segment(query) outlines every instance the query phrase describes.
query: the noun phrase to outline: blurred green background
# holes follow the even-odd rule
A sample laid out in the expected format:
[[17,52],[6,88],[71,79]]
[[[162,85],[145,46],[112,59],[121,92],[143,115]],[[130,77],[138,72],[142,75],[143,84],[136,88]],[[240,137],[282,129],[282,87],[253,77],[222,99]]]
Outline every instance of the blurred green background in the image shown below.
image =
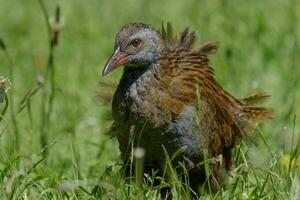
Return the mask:
[[[55,94],[54,107],[50,122],[49,135],[49,143],[55,142],[49,149],[48,157],[37,164],[30,173],[26,173],[40,158],[41,147],[40,143],[41,95],[40,91],[30,99],[30,109],[25,109],[16,115],[20,139],[20,150],[16,151],[14,139],[15,136],[9,109],[0,125],[0,147],[1,197],[6,198],[45,197],[36,188],[56,194],[57,187],[66,180],[78,184],[68,192],[69,197],[92,196],[83,190],[92,191],[95,184],[85,183],[79,187],[80,180],[98,180],[102,178],[109,167],[120,162],[118,146],[115,140],[103,134],[109,126],[105,116],[111,109],[96,98],[99,87],[100,73],[105,63],[113,51],[115,34],[125,25],[131,22],[141,22],[148,23],[159,29],[162,21],[171,21],[174,31],[178,32],[189,26],[198,33],[197,46],[214,39],[221,42],[221,47],[216,55],[211,56],[211,64],[215,68],[217,80],[231,93],[238,97],[244,97],[259,92],[266,92],[272,95],[271,101],[265,105],[274,108],[276,115],[274,119],[261,126],[261,130],[270,148],[280,161],[290,149],[294,124],[297,137],[299,132],[300,112],[299,106],[300,75],[299,58],[300,52],[299,44],[300,36],[300,2],[295,0],[254,1],[224,0],[188,0],[184,1],[136,0],[123,1],[83,0],[44,0],[52,24],[54,20],[55,7],[59,5],[61,9],[62,28],[59,43],[55,50]],[[0,0],[0,36],[5,42],[15,66],[13,85],[15,96],[14,106],[17,108],[27,91],[37,85],[37,77],[42,75],[47,67],[48,39],[46,24],[38,0]],[[272,156],[262,141],[258,138],[258,143],[247,149],[249,161],[255,166],[268,167]],[[0,56],[0,76],[11,78],[9,74],[9,62],[1,51]],[[123,70],[119,69],[110,76],[118,78]],[[110,183],[117,188],[116,183]],[[1,111],[4,104],[0,104]]]

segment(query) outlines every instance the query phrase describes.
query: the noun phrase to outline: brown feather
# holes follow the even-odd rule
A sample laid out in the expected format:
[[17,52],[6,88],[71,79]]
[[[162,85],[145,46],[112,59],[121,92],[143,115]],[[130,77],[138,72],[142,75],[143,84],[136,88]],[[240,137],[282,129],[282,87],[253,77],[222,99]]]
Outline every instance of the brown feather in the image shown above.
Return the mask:
[[203,45],[198,51],[199,53],[208,54],[212,54],[216,53],[217,49],[218,51],[219,46],[219,42],[217,41],[211,41],[213,42],[209,42]]
[[196,102],[196,84],[200,89],[200,96],[203,103],[201,112],[205,113],[202,119],[202,125],[206,127],[209,122],[210,129],[203,133],[210,141],[208,148],[212,157],[221,154],[226,148],[231,148],[246,135],[253,131],[255,126],[254,122],[261,121],[271,118],[274,115],[272,109],[257,107],[252,106],[252,105],[264,102],[269,96],[265,94],[260,94],[240,100],[235,98],[223,89],[214,78],[214,70],[209,66],[208,61],[207,54],[214,53],[218,47],[218,43],[213,42],[205,45],[197,51],[189,50],[171,50],[165,53],[160,62],[161,68],[161,84],[168,93],[168,97],[178,104],[178,109],[182,109],[186,105],[191,105],[195,106]]
[[242,100],[245,104],[250,105],[260,104],[265,102],[269,100],[270,99],[270,95],[269,95],[265,93],[260,93],[249,97],[241,99],[241,102]]
[[[118,39],[126,40],[130,35],[140,31],[148,31],[156,43],[158,55],[154,61],[148,66],[140,65],[126,66],[113,102],[113,117],[115,121],[112,131],[116,131],[123,159],[126,160],[127,155],[124,151],[128,144],[129,128],[133,125],[139,134],[143,131],[142,146],[147,149],[149,158],[144,160],[154,161],[161,160],[162,156],[161,145],[168,145],[171,152],[187,141],[188,145],[196,143],[196,148],[191,146],[189,150],[195,150],[198,157],[194,161],[201,161],[203,152],[207,150],[211,159],[222,154],[226,170],[231,166],[231,151],[234,146],[256,130],[256,123],[269,119],[273,116],[273,109],[255,106],[264,102],[270,97],[266,94],[259,94],[243,99],[237,99],[222,87],[215,78],[214,69],[209,66],[208,55],[216,52],[219,46],[219,42],[210,42],[197,49],[192,48],[197,38],[194,32],[187,28],[177,37],[173,37],[171,24],[167,23],[167,31],[162,25],[162,33],[158,32],[149,26],[142,24],[131,24],[122,29],[117,35]],[[186,114],[186,108],[191,108],[187,117],[181,120],[182,114]],[[192,138],[199,135],[200,142]],[[195,110],[197,111],[195,118],[194,115]],[[172,131],[166,130],[171,127]]]
[[176,46],[179,47],[185,48],[187,49],[191,49],[196,40],[196,35],[194,31],[192,31],[188,28],[186,28],[180,35],[179,39],[176,42]]

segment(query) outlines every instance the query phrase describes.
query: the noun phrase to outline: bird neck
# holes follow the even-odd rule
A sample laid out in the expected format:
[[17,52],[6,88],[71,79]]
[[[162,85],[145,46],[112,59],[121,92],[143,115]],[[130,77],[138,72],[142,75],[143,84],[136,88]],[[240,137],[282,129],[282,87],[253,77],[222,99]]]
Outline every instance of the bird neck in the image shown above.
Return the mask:
[[149,72],[153,71],[154,65],[155,64],[152,64],[148,66],[138,67],[130,67],[126,66],[124,67],[124,71],[121,79],[119,85],[119,87],[121,87],[126,90],[134,83],[138,80],[137,79],[147,72]]
[[125,65],[123,74],[122,79],[124,78],[129,80],[126,81],[132,80],[133,81],[135,80],[143,74],[148,70],[148,67],[147,66],[143,67],[128,67],[126,66]]

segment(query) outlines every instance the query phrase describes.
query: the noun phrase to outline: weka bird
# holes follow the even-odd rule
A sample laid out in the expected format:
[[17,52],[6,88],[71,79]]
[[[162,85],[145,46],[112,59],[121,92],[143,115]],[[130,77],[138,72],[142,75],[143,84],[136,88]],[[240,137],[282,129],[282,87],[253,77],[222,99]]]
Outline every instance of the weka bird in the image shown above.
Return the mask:
[[[272,109],[258,107],[254,105],[263,102],[270,97],[265,94],[259,94],[243,99],[237,99],[222,88],[214,77],[214,71],[208,64],[208,54],[214,53],[218,47],[218,42],[210,42],[197,49],[192,48],[196,38],[195,33],[186,28],[172,43],[167,42],[164,36],[149,25],[138,23],[132,23],[121,29],[117,34],[115,40],[115,50],[112,56],[103,69],[103,77],[121,65],[125,66],[123,74],[113,98],[112,109],[113,125],[111,130],[118,140],[122,158],[126,162],[130,155],[130,146],[132,135],[135,139],[133,144],[144,148],[146,152],[145,167],[159,169],[164,165],[165,157],[164,147],[170,156],[180,151],[172,163],[177,166],[179,161],[188,165],[191,184],[194,188],[206,179],[203,166],[196,165],[203,162],[206,151],[209,158],[213,158],[222,155],[224,169],[229,169],[231,164],[231,151],[233,147],[248,135],[256,130],[255,123],[272,117]],[[219,177],[216,172],[211,180],[217,189]]]

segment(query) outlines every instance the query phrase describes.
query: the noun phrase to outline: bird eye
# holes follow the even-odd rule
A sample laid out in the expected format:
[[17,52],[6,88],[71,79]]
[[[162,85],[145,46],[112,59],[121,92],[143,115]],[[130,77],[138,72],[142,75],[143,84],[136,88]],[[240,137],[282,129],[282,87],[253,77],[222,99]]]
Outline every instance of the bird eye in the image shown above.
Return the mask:
[[132,46],[136,47],[140,46],[141,42],[139,39],[136,39],[131,42]]

